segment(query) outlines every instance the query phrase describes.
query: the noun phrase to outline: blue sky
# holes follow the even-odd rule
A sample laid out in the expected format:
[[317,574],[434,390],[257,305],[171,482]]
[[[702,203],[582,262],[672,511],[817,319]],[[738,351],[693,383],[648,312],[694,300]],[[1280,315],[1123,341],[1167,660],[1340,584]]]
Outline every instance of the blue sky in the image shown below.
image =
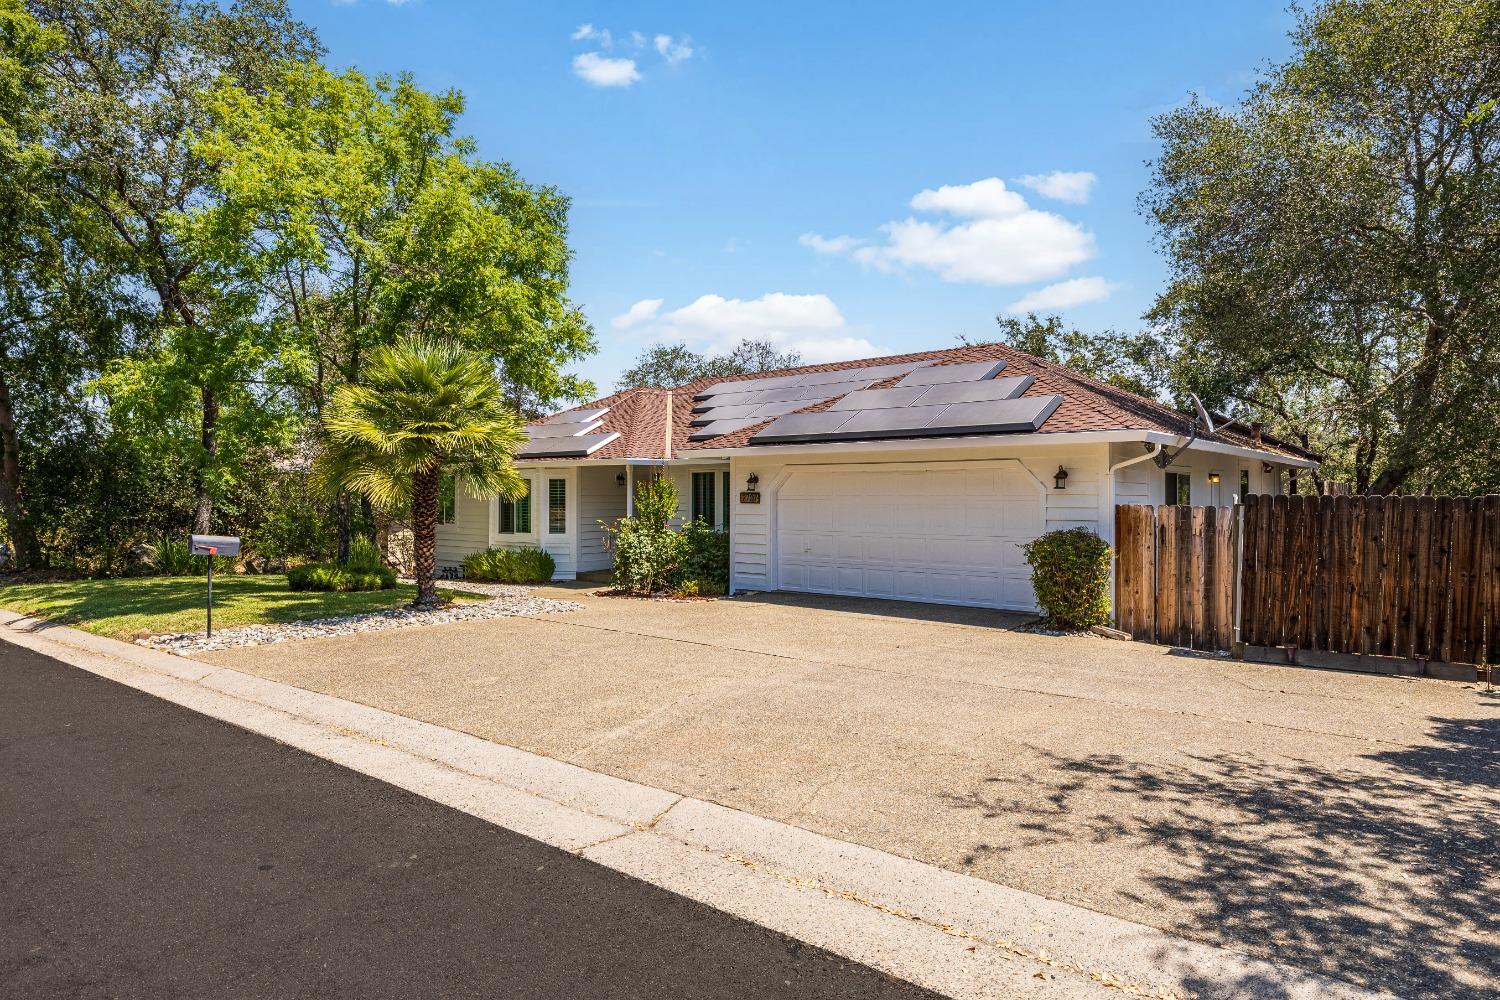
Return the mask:
[[486,157],[511,161],[530,182],[553,184],[572,197],[573,295],[597,329],[600,351],[580,368],[604,389],[646,344],[675,339],[712,351],[748,336],[769,336],[813,361],[950,346],[962,335],[989,336],[997,314],[1038,303],[1087,329],[1136,330],[1167,273],[1137,204],[1155,148],[1149,120],[1195,93],[1229,103],[1244,92],[1261,66],[1286,54],[1290,17],[1279,2],[1188,3],[668,4],[507,4],[452,0],[293,0],[296,14],[319,29],[334,66],[354,65],[369,73],[409,71],[428,89],[460,88],[469,101],[463,127]]

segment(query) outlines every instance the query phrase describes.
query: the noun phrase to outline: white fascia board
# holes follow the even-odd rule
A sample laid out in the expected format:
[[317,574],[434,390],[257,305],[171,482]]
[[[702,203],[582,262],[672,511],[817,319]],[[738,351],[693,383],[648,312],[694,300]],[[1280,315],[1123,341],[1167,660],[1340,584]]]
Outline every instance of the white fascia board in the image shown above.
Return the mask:
[[[1264,461],[1291,467],[1310,469],[1317,468],[1320,463],[1315,460],[1295,457],[1226,443],[1197,439],[1189,445],[1189,451],[1199,451]],[[1180,447],[1187,439],[1182,437],[1160,432],[1147,432],[1148,442],[1161,444],[1166,447],[1173,448]]]

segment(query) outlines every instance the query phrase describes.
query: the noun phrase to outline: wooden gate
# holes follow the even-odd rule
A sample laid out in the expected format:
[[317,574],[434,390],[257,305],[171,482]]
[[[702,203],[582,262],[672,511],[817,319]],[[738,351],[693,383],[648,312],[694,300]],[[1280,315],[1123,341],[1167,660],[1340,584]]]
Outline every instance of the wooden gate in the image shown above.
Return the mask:
[[1234,507],[1120,505],[1116,507],[1116,619],[1119,628],[1139,640],[1198,649],[1229,650],[1233,638],[1239,521]]
[[1496,663],[1500,655],[1500,497],[1321,497],[1248,496],[1245,505],[1241,638],[1248,644],[1469,663]]

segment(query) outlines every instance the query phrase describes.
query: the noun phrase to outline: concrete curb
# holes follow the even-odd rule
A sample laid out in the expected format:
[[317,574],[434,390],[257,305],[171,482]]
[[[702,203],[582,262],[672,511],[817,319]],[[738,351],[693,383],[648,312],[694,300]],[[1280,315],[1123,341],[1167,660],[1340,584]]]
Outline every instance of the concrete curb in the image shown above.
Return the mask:
[[1163,931],[597,772],[344,700],[0,610],[2,639],[310,753],[953,998],[1130,996],[1166,996],[1369,999],[1390,995],[1171,935]]

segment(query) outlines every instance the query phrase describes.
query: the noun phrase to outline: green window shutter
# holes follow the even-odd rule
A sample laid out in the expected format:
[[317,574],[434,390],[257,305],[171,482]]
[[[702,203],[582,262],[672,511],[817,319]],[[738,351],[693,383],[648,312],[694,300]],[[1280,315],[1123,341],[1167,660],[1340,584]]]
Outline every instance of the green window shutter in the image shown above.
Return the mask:
[[532,504],[530,480],[526,484],[526,494],[515,502],[515,532],[522,534],[529,534],[532,528],[531,508]]
[[550,534],[565,534],[567,529],[566,524],[566,481],[562,479],[549,479],[548,530]]
[[531,507],[530,480],[526,484],[526,492],[524,496],[515,500],[500,498],[499,503],[499,534],[526,534],[531,532]]
[[714,526],[714,513],[715,474],[711,472],[696,472],[692,474],[691,507],[690,515],[693,520],[702,520]]

